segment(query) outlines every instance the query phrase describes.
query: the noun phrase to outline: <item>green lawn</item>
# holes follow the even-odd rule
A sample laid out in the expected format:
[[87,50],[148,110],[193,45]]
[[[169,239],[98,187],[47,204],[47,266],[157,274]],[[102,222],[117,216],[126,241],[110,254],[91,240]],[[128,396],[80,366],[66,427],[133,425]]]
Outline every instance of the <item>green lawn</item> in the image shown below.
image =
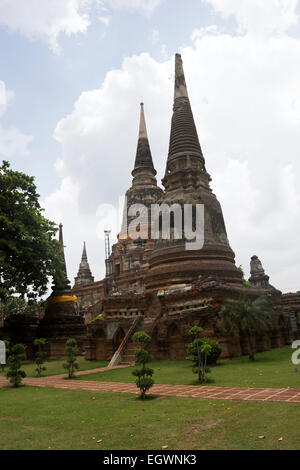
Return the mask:
[[[236,358],[230,361],[221,361],[219,365],[211,367],[208,385],[223,386],[271,387],[287,387],[300,388],[300,368],[293,365],[291,361],[291,355],[293,351],[288,345],[287,347],[275,349],[261,353],[256,354],[256,362],[250,362],[247,356]],[[155,370],[154,375],[154,379],[156,383],[167,384],[196,384],[196,376],[192,372],[191,361],[157,361],[151,363],[151,367]],[[132,375],[133,366],[128,368],[109,370],[99,373],[88,374],[83,376],[77,376],[77,380],[115,381],[113,382],[134,382],[134,378]],[[43,372],[43,376],[52,375],[66,373],[62,366],[64,359],[58,360],[51,360],[45,363],[47,370]],[[87,370],[107,366],[108,361],[87,361],[82,357],[78,357],[79,366],[79,370]],[[27,363],[22,366],[28,377],[36,377],[35,367],[37,366],[33,363]]]
[[[45,362],[44,366],[46,367],[46,371],[43,371],[43,376],[48,376],[62,374],[67,372],[63,367],[63,363],[65,363],[65,359],[55,359]],[[108,365],[108,361],[86,361],[83,357],[79,356],[77,360],[79,364],[79,370],[86,370],[104,367]],[[35,370],[37,366],[31,362],[29,363],[23,363],[22,368],[28,377],[38,377]]]
[[[18,389],[7,387],[0,389],[0,449],[147,449],[160,449],[164,446],[168,446],[168,450],[179,449],[300,449],[300,406],[295,404],[261,403],[224,401],[213,401],[189,398],[160,397],[142,402],[133,395],[82,391],[72,391],[24,386]],[[258,438],[265,435],[264,439]]]
[[[293,365],[291,361],[291,357],[293,350],[289,346],[256,354],[256,362],[250,362],[247,356],[236,358],[230,361],[222,361],[219,366],[211,367],[208,385],[223,386],[232,386],[284,388],[287,387],[300,388],[300,368]],[[196,376],[192,372],[191,362],[187,361],[158,361],[150,363],[150,367],[154,369],[154,379],[157,384],[195,384]],[[132,368],[109,370],[104,372],[85,375],[77,378],[79,380],[94,380],[103,381],[134,382],[134,378],[132,375],[133,366]]]

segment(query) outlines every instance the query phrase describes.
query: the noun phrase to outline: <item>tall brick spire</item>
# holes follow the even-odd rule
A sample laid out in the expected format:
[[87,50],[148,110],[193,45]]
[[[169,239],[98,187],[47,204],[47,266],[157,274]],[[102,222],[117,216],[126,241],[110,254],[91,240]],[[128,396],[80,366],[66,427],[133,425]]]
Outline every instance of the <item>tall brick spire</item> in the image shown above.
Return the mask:
[[139,131],[137,148],[134,168],[132,172],[133,180],[133,186],[145,187],[148,186],[157,186],[157,182],[155,177],[157,172],[154,168],[151,152],[147,131],[145,119],[144,109],[144,105],[142,102],[140,105],[140,116]]
[[182,60],[180,54],[176,54],[175,59],[175,76],[174,97],[173,112],[167,162],[165,176],[162,182],[167,192],[180,188],[189,188],[197,190],[201,187],[210,191],[209,184],[211,179],[205,168],[205,161],[202,152],[187,90]]
[[141,168],[149,168],[153,170],[156,175],[156,171],[154,169],[151,152],[148,137],[145,119],[144,110],[144,103],[140,103],[140,114],[139,135],[135,163],[134,170]]
[[90,284],[90,283],[94,282],[94,278],[92,275],[89,265],[87,257],[86,249],[86,245],[84,241],[83,251],[81,261],[78,272],[77,277],[75,277],[75,286],[86,284]]
[[170,224],[173,234],[182,236],[166,239],[161,238],[156,240],[150,258],[146,284],[148,289],[152,290],[189,283],[198,280],[199,276],[216,276],[225,282],[242,285],[241,274],[235,265],[235,257],[228,240],[221,206],[210,186],[211,179],[205,168],[205,163],[200,144],[188,95],[182,62],[180,54],[176,54],[175,61],[175,83],[173,112],[168,156],[165,175],[162,181],[165,188],[165,192],[159,203],[171,207],[175,204],[180,205],[183,212],[186,204],[191,204],[194,210],[193,224],[196,225],[196,210],[198,205],[202,205],[204,212],[204,230],[197,229],[204,235],[203,248],[187,249],[186,245],[185,232],[178,225],[173,227],[170,218]]
[[63,260],[63,268],[66,275],[67,276],[66,264],[64,251],[63,234],[63,226],[60,222],[59,227],[59,242],[61,250],[61,256]]
[[180,53],[175,55],[175,76],[174,99],[173,113],[170,139],[168,161],[182,153],[198,156],[203,159],[203,155],[199,141],[187,90],[182,61]]
[[[145,119],[144,108],[144,104],[140,103],[140,116],[138,140],[135,163],[132,173],[133,178],[131,186],[126,193],[126,199],[127,203],[124,207],[122,226],[119,236],[120,239],[127,239],[128,233],[128,224],[132,218],[128,217],[128,209],[135,204],[142,204],[148,208],[162,197],[163,191],[158,187],[156,177],[155,177],[157,173],[154,167],[150,148]],[[147,220],[144,224],[148,225]],[[147,238],[146,233],[144,238]]]
[[70,289],[70,281],[68,280],[64,249],[63,234],[63,226],[60,222],[59,227],[59,242],[61,253],[61,261],[62,275],[58,275],[54,277],[54,283],[53,290],[56,291],[61,290]]

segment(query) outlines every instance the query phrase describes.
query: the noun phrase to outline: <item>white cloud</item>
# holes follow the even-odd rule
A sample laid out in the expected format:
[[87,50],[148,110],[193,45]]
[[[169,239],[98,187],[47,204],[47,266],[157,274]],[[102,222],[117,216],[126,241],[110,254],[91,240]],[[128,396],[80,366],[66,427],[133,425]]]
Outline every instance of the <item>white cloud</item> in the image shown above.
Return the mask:
[[[231,246],[236,253],[237,264],[242,264],[248,275],[250,258],[254,253],[260,257],[274,285],[284,290],[299,290],[300,251],[299,246],[300,216],[300,190],[297,180],[300,170],[299,154],[300,142],[300,98],[299,94],[300,72],[300,39],[289,37],[287,33],[278,35],[276,30],[268,38],[250,34],[230,36],[211,28],[204,31],[194,31],[192,44],[182,50],[188,88],[208,171],[212,174],[212,187],[222,205]],[[173,60],[160,63],[147,54],[125,58],[121,69],[109,71],[100,89],[83,92],[74,105],[72,113],[57,124],[54,137],[62,144],[62,159],[58,166],[64,179],[70,178],[77,189],[73,196],[77,206],[72,218],[70,206],[64,207],[64,196],[58,193],[52,207],[59,209],[62,220],[68,220],[68,244],[77,254],[69,258],[72,275],[76,274],[81,252],[81,244],[77,236],[77,230],[83,240],[89,236],[89,257],[98,272],[103,271],[103,242],[97,238],[97,207],[102,203],[116,204],[119,196],[123,195],[130,184],[130,175],[134,162],[138,129],[139,101],[143,98],[154,163],[161,179],[165,167],[168,145],[172,105],[173,81],[169,79],[173,72]]]
[[154,44],[155,43],[160,41],[160,34],[158,29],[154,28],[153,30],[152,28],[151,34],[151,38]]
[[[76,274],[80,259],[83,239],[87,241],[89,257],[95,273],[99,276],[104,274],[104,247],[100,229],[107,218],[107,214],[100,215],[106,204],[112,204],[117,208],[119,204],[119,197],[124,195],[131,182],[131,174],[134,164],[138,134],[139,116],[139,104],[142,99],[145,103],[145,109],[148,128],[155,163],[161,174],[164,168],[168,144],[166,137],[169,131],[170,105],[172,94],[172,85],[169,79],[174,63],[168,62],[161,64],[157,62],[147,54],[125,58],[122,69],[109,72],[100,88],[82,93],[74,105],[72,113],[58,123],[54,133],[55,137],[62,144],[62,157],[56,161],[56,169],[62,180],[62,186],[44,201],[48,217],[56,221],[64,223],[65,239],[69,251],[66,253],[71,280]],[[117,231],[115,226],[112,237],[116,237]],[[153,116],[165,116],[156,120]],[[71,196],[66,204],[67,196]]]
[[14,94],[12,90],[7,89],[5,84],[1,79],[0,81],[0,117],[4,114],[10,101],[14,98]]
[[[32,141],[32,136],[26,135],[21,132],[15,127],[4,128],[0,122],[0,158],[9,158],[16,155],[23,156],[28,154],[28,144]],[[3,116],[9,104],[14,97],[13,91],[7,89],[4,82],[0,79],[0,117]]]
[[131,11],[137,10],[145,14],[151,14],[154,10],[159,4],[161,0],[102,0],[104,1],[102,2],[107,4],[114,9],[125,10],[133,10]]
[[298,0],[202,0],[212,5],[216,11],[220,13],[225,17],[234,16],[242,32],[243,30],[257,34],[266,34],[283,33],[298,22],[296,11]]
[[91,0],[28,0],[24,1],[14,0],[0,0],[0,25],[6,26],[10,29],[18,32],[31,39],[45,39],[49,44],[51,48],[54,52],[58,53],[60,49],[58,41],[60,34],[64,34],[68,36],[79,33],[85,33],[89,25],[89,20],[87,10]]
[[5,158],[10,158],[13,156],[23,156],[28,155],[28,144],[32,141],[32,137],[22,133],[17,129],[13,127],[8,128],[4,128],[0,125],[0,157]]
[[59,36],[63,34],[69,36],[81,33],[86,33],[90,24],[90,9],[95,5],[99,7],[104,14],[97,18],[108,28],[112,16],[106,13],[110,10],[121,10],[136,11],[142,14],[149,16],[159,4],[161,0],[25,0],[0,0],[0,26],[8,27],[10,30],[19,32],[26,37],[33,40],[38,39],[45,40],[54,53],[60,54]]
[[111,16],[100,16],[99,19],[99,21],[105,25],[106,27],[110,24],[111,20]]

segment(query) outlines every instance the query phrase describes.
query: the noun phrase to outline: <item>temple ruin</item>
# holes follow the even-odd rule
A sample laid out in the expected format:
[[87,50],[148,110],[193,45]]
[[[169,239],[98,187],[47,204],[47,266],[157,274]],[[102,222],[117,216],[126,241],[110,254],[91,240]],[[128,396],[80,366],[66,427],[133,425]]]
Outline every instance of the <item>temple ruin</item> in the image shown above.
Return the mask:
[[[261,262],[257,256],[251,257],[251,275],[247,283],[243,278],[243,274],[235,263],[235,256],[228,239],[221,206],[210,186],[211,178],[207,170],[192,112],[186,84],[181,56],[176,53],[174,99],[169,148],[164,177],[162,181],[163,189],[158,187],[147,130],[143,103],[141,103],[138,141],[132,177],[132,183],[126,194],[123,221],[117,241],[108,252],[106,259],[106,277],[99,281],[95,281],[89,266],[85,242],[78,272],[72,290],[67,277],[61,225],[59,234],[65,273],[63,285],[54,284],[44,317],[31,326],[32,336],[49,338],[49,352],[52,358],[63,355],[63,347],[67,337],[76,337],[88,360],[103,359],[110,361],[110,365],[134,362],[134,346],[131,338],[135,331],[143,330],[153,338],[148,348],[155,359],[185,359],[187,345],[191,340],[188,332],[192,326],[198,325],[202,327],[206,336],[216,339],[222,344],[222,358],[230,358],[248,353],[247,341],[243,337],[233,338],[224,337],[221,326],[220,310],[225,301],[238,300],[243,293],[253,300],[262,295],[269,296],[278,312],[276,328],[263,336],[253,338],[256,352],[289,344],[300,332],[300,294],[283,294],[270,284]],[[198,249],[186,250],[186,239],[177,237],[174,216],[170,213],[170,239],[152,237],[151,208],[153,204],[178,207],[204,205],[204,245]],[[135,219],[129,209],[134,205],[142,205],[147,209],[139,226],[139,236],[136,240],[129,236],[128,225]],[[8,320],[4,326],[7,332],[11,331]],[[195,211],[191,220],[195,223]]]

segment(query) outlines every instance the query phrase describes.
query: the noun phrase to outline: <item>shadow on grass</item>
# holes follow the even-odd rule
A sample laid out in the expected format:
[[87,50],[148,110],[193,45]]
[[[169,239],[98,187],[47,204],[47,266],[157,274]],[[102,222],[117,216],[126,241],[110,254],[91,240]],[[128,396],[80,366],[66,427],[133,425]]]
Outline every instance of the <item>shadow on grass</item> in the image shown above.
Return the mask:
[[0,389],[2,391],[8,391],[20,389],[26,387],[26,384],[21,384],[18,386],[17,387],[11,384],[9,384],[2,386]]
[[145,398],[140,397],[142,396],[133,397],[132,400],[139,401],[144,403],[144,402],[153,400],[157,399],[166,398],[160,395],[153,395],[149,394],[145,396]]
[[205,382],[201,383],[197,382],[199,381],[197,380],[192,381],[187,384],[186,385],[200,386],[198,387],[210,385],[215,383],[215,380],[211,378],[207,378]]

